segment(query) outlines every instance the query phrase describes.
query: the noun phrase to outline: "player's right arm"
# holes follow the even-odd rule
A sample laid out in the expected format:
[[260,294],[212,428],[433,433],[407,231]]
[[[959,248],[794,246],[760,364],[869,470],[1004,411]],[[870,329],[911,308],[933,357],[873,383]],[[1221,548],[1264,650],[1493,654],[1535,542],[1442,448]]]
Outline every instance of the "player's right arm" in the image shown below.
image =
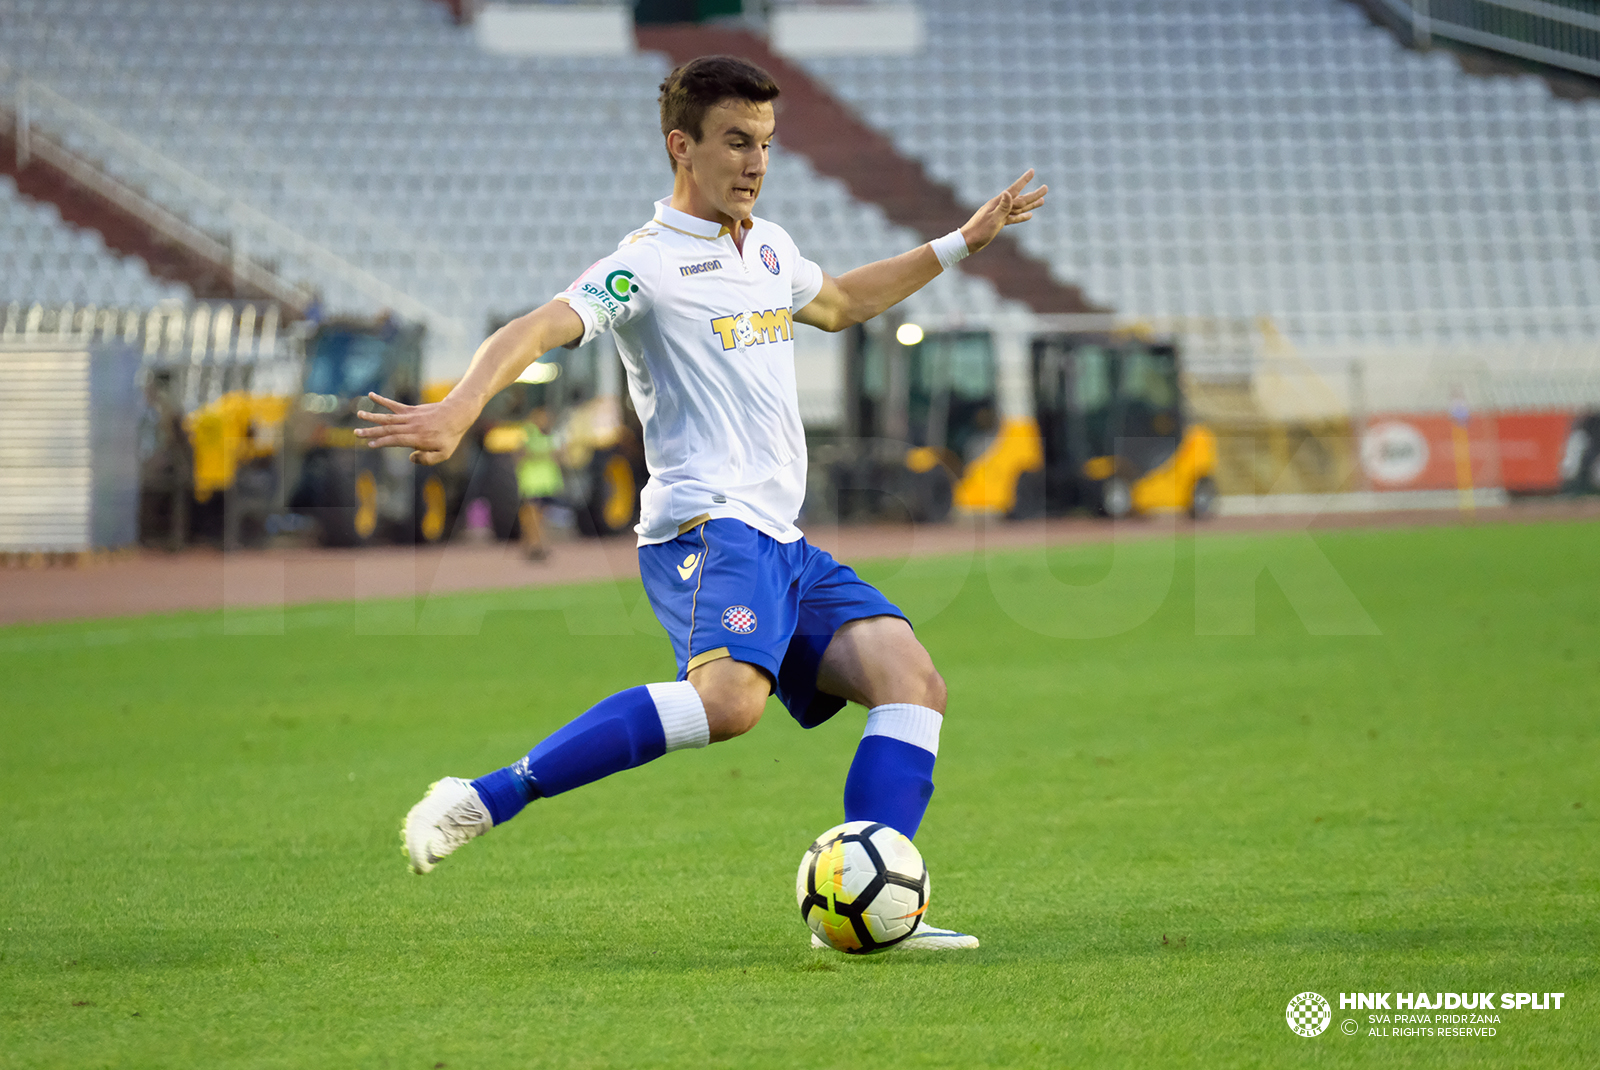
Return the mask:
[[573,343],[585,334],[585,323],[567,302],[558,299],[506,324],[480,346],[464,376],[443,400],[430,404],[406,405],[371,392],[369,398],[388,412],[358,412],[358,417],[374,425],[357,429],[355,433],[374,448],[393,446],[412,448],[410,459],[416,464],[433,465],[448,459],[490,398],[513,382],[526,368],[550,350]]

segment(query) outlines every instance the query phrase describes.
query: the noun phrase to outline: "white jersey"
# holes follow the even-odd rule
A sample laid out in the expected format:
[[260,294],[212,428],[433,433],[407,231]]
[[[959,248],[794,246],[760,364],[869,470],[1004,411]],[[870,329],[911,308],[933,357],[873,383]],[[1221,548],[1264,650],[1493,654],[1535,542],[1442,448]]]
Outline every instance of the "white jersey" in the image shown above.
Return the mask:
[[816,264],[801,257],[789,235],[778,225],[756,218],[744,235],[742,254],[725,226],[672,209],[663,199],[650,223],[626,237],[615,252],[593,265],[557,298],[569,304],[584,322],[583,344],[612,329],[627,373],[631,397],[642,424],[649,479],[640,496],[639,545],[665,542],[679,535],[679,525],[701,516],[737,518],[783,543],[802,537],[794,523],[804,498],[807,458],[797,401],[793,351],[794,311],[806,307],[821,291],[824,275]]

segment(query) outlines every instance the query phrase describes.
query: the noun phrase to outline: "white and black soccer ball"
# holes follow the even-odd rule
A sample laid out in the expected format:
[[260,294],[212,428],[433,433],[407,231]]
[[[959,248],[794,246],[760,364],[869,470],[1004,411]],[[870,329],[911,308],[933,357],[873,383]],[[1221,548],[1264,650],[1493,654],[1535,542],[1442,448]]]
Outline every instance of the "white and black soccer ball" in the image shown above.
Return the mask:
[[865,821],[844,823],[820,835],[805,853],[798,870],[796,892],[802,918],[821,940],[843,953],[866,954],[887,949],[910,937],[920,925],[929,900],[930,886],[928,871],[917,849],[907,837],[885,824]]

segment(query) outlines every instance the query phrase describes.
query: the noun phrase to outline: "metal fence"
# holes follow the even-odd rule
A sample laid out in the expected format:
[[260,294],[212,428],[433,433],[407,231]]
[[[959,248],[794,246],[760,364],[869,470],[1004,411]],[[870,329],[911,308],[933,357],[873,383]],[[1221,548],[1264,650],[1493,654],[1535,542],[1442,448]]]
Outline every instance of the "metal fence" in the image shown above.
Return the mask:
[[9,304],[0,323],[0,347],[51,347],[81,350],[117,343],[132,348],[139,356],[142,382],[148,382],[150,371],[159,369],[167,380],[167,393],[189,412],[232,390],[285,395],[296,388],[303,349],[304,326],[298,321],[286,322],[282,310],[274,303],[216,301],[187,305],[172,303],[146,309],[70,305],[56,306]]
[[1426,49],[1435,38],[1451,40],[1600,78],[1600,12],[1593,3],[1580,0],[1370,0],[1389,9],[1409,33],[1413,46]]

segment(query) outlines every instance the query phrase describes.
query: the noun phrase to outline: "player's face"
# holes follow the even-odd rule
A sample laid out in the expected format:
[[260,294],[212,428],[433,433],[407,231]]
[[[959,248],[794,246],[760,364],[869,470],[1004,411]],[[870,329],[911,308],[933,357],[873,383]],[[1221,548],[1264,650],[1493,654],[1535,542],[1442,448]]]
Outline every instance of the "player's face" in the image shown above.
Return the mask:
[[750,219],[767,170],[769,149],[775,127],[773,104],[731,100],[715,106],[708,111],[702,128],[703,136],[699,141],[686,140],[688,172],[705,207],[732,221],[744,221]]

